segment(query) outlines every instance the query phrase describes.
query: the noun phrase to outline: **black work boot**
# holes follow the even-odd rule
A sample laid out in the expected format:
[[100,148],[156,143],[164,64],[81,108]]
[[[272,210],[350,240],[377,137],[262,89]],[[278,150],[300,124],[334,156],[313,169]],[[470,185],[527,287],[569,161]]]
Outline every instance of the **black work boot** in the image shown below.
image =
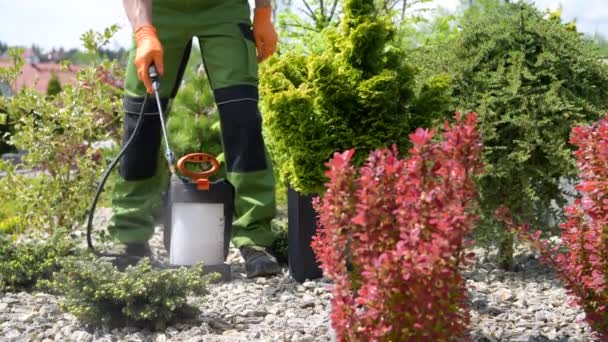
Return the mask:
[[109,260],[109,261],[120,270],[123,271],[129,266],[135,266],[141,259],[146,257],[151,259],[152,255],[151,249],[148,242],[135,242],[131,243],[126,243],[117,247],[112,253],[119,255]]
[[141,258],[146,257],[151,257],[152,255],[151,249],[148,242],[140,242],[138,243],[126,243],[125,246],[125,252],[127,255]]
[[240,248],[241,254],[245,260],[245,266],[248,279],[249,278],[264,276],[269,276],[277,274],[281,272],[281,269],[275,257],[268,252],[265,247],[253,246],[245,246]]

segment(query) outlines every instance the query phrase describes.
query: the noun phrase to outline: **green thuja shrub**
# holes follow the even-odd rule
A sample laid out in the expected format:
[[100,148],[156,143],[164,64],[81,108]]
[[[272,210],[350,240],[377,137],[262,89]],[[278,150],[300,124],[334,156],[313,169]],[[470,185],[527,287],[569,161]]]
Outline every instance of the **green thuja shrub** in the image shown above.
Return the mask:
[[[407,136],[416,126],[430,126],[438,116],[444,116],[442,110],[436,110],[415,101],[415,69],[406,62],[406,53],[391,45],[396,30],[389,19],[382,17],[372,0],[347,0],[344,5],[342,21],[337,28],[329,28],[321,34],[327,48],[323,52],[309,55],[297,51],[289,51],[264,63],[261,68],[261,82],[260,86],[266,135],[271,154],[278,167],[282,179],[302,194],[321,192],[326,179],[324,175],[326,162],[334,152],[354,148],[362,152],[357,155],[355,163],[361,163],[366,155],[365,151],[397,144],[406,144]],[[437,86],[447,88],[445,83],[437,82],[428,86],[424,91],[429,94],[435,91]],[[426,112],[413,112],[414,107]]]
[[41,281],[49,280],[52,276],[54,272],[60,270],[62,261],[65,257],[76,254],[75,244],[69,237],[64,230],[58,230],[48,239],[39,238],[24,242],[15,242],[11,236],[0,234],[0,291],[15,291],[30,290],[38,287]]
[[478,113],[483,140],[485,171],[478,181],[482,211],[482,223],[478,230],[478,238],[490,242],[496,242],[503,251],[503,266],[508,266],[511,258],[512,236],[504,231],[494,217],[495,210],[503,205],[509,208],[516,224],[527,223],[550,232],[562,216],[551,209],[562,207],[565,201],[559,181],[577,176],[569,137],[572,126],[597,120],[608,109],[608,68],[601,61],[593,46],[579,33],[555,19],[544,19],[543,14],[531,5],[517,5],[487,0],[496,5],[489,11],[460,22],[461,31],[455,38],[428,51],[427,64],[438,74],[449,74],[452,80],[451,89],[458,108],[464,111],[472,110]]
[[124,272],[119,272],[108,262],[93,259],[69,258],[62,263],[62,269],[54,275],[53,280],[46,285],[52,292],[61,294],[65,297],[60,304],[61,308],[68,311],[84,322],[96,325],[115,326],[139,326],[157,329],[164,329],[168,323],[181,318],[192,318],[198,312],[198,308],[188,303],[188,296],[206,296],[209,283],[217,278],[217,274],[203,275],[203,268],[200,264],[190,268],[182,267],[178,269],[154,270],[147,258],[134,267],[130,267]]

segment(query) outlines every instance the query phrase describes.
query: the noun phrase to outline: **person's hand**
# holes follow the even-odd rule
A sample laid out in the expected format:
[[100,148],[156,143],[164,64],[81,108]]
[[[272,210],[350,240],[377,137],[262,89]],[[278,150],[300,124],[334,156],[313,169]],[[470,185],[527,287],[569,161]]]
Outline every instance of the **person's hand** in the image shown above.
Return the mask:
[[135,31],[136,49],[135,59],[134,62],[136,66],[139,79],[144,83],[148,93],[153,93],[152,83],[148,73],[150,65],[154,64],[160,76],[164,75],[164,66],[163,58],[164,54],[162,45],[157,35],[156,29],[150,25],[142,25]]
[[258,62],[262,62],[273,54],[276,50],[278,39],[277,34],[271,21],[272,7],[260,7],[255,9],[253,24],[253,33],[258,54]]

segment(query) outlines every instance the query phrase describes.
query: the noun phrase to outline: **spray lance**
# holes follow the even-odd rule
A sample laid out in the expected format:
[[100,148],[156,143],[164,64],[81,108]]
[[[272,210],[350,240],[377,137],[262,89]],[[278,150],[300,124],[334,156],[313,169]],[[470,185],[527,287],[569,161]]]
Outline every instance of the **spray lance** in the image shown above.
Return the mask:
[[[160,78],[155,65],[150,65],[149,73],[158,110],[165,147],[165,156],[171,176],[165,208],[164,237],[164,244],[169,254],[169,264],[173,266],[190,266],[202,261],[205,265],[206,272],[219,272],[225,281],[230,278],[230,268],[225,262],[228,253],[232,222],[234,191],[233,186],[223,179],[211,183],[208,178],[218,171],[220,164],[214,156],[204,153],[191,153],[180,158],[177,164],[169,143],[165,119],[160,99]],[[97,251],[93,245],[92,234],[94,213],[101,193],[112,171],[125,153],[135,136],[139,133],[144,115],[144,108],[150,97],[146,94],[133,132],[118,154],[106,170],[98,187],[88,215],[87,230],[87,244],[89,249],[99,257],[139,258]],[[186,168],[187,163],[203,163],[212,165],[211,169],[197,173]],[[139,260],[129,260],[135,263]],[[178,176],[177,171],[183,176]]]

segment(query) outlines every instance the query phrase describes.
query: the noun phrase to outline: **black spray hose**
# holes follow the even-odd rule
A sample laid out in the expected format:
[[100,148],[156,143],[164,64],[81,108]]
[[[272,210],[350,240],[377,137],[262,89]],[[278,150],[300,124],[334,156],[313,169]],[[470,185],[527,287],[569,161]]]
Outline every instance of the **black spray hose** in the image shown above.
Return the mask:
[[[133,132],[116,157],[114,158],[105,172],[100,183],[97,188],[88,216],[87,229],[87,244],[89,249],[96,255],[102,257],[119,257],[123,255],[119,254],[116,254],[100,252],[95,249],[93,245],[92,236],[93,223],[94,215],[99,198],[108,179],[112,171],[118,163],[132,142],[134,138],[140,131],[144,115],[144,110],[148,100],[148,95],[146,92],[136,125]],[[153,83],[153,87],[156,98],[164,136],[165,137],[167,160],[173,173],[173,154],[168,144],[167,134],[164,122],[163,112],[161,107],[159,93],[159,76],[154,65],[151,65],[149,69],[149,74]]]

